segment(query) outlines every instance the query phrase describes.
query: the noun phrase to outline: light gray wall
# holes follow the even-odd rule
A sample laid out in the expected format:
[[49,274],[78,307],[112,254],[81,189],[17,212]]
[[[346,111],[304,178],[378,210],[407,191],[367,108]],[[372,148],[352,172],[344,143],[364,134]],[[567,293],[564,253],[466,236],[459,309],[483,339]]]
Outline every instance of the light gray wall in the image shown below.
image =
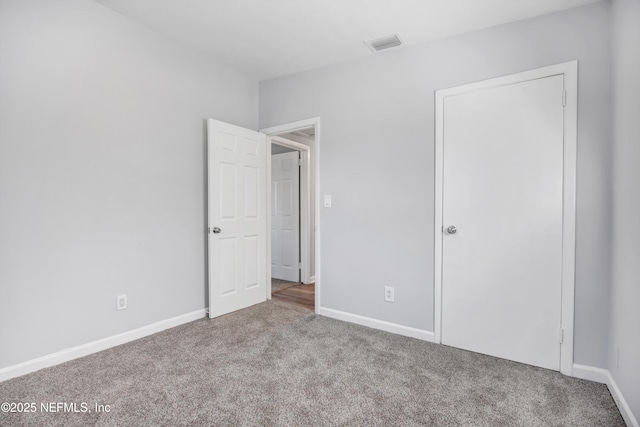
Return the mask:
[[[258,85],[230,69],[200,56],[90,0],[1,0],[0,5],[0,368],[206,307],[205,306],[205,118],[212,117],[256,130]],[[117,294],[128,294],[129,308],[119,312],[115,310]]]
[[[580,61],[579,83],[578,177],[575,363],[607,367],[608,318],[610,262],[610,181],[611,168],[610,129],[609,3],[596,4],[467,34],[431,43],[263,82],[260,86],[260,128],[317,116],[322,120],[320,195],[333,194],[333,208],[323,208],[321,215],[322,241],[322,306],[421,329],[433,330],[434,90],[576,59]],[[383,288],[386,284],[395,286],[395,304],[384,303]]]
[[[638,122],[640,115],[640,0],[613,0],[612,17],[613,44],[612,57],[614,158],[613,163],[613,263],[609,358],[609,369],[631,408],[636,420],[640,421],[640,224],[640,126]],[[619,349],[619,370],[616,366],[615,349]]]
[[272,155],[277,154],[281,154],[289,152],[296,151],[297,150],[287,147],[281,146],[276,144],[272,144],[271,149],[271,153]]

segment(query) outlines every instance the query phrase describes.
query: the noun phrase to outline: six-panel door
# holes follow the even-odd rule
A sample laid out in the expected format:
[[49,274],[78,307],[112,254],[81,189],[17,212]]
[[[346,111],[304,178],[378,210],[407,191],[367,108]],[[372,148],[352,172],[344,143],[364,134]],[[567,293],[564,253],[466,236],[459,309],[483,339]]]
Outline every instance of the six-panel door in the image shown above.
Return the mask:
[[[266,300],[266,136],[261,133],[218,121],[209,118],[208,123],[208,158],[209,264],[209,317],[216,317]],[[221,229],[217,234],[212,231],[214,227]]]

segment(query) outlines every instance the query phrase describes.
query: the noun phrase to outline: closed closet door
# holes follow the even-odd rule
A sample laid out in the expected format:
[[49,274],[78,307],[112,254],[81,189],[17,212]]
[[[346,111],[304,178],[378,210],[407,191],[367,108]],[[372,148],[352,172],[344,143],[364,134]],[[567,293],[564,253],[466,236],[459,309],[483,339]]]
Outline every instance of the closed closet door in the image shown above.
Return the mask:
[[560,350],[563,208],[563,75],[543,78],[450,96],[444,99],[443,197],[442,280],[442,344],[555,370],[560,369]]

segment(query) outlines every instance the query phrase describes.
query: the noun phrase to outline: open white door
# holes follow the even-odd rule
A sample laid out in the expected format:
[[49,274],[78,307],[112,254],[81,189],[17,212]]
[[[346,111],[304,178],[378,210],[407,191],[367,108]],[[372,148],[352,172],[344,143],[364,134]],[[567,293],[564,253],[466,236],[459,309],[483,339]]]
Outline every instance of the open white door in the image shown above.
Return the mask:
[[300,278],[300,215],[299,192],[300,186],[299,161],[299,151],[272,155],[271,196],[271,228],[272,242],[271,277],[277,279],[298,282]]
[[262,133],[214,120],[208,119],[208,215],[209,237],[208,241],[209,291],[209,317],[215,317],[266,301],[267,254],[266,189],[267,184],[266,163],[266,136]]

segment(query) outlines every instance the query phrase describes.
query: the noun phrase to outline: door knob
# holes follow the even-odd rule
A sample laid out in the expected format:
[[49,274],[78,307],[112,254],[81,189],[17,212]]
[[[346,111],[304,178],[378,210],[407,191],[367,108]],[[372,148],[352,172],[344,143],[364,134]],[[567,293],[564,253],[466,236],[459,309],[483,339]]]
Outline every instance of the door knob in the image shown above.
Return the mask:
[[450,234],[455,234],[457,232],[457,228],[456,227],[452,225],[453,226],[450,226],[446,229],[449,235]]
[[213,227],[212,232],[215,234],[219,234],[221,231],[221,229],[217,227]]

